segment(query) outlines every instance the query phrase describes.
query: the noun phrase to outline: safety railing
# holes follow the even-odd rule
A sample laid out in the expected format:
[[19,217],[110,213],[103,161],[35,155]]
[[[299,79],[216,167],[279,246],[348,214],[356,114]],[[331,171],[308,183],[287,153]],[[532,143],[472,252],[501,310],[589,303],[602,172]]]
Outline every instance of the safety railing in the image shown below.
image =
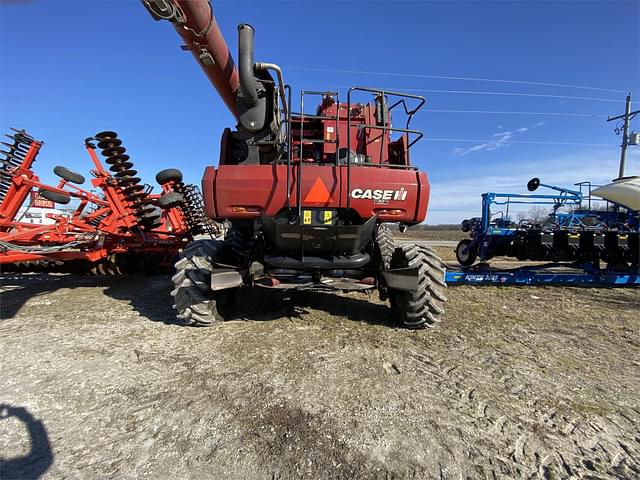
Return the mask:
[[[350,149],[351,143],[351,134],[352,114],[351,116],[352,94],[355,92],[367,92],[375,94],[380,100],[381,104],[382,120],[381,125],[373,125],[360,123],[357,128],[364,129],[376,129],[381,131],[382,135],[380,160],[384,159],[384,149],[388,132],[399,132],[407,135],[406,160],[405,165],[395,165],[367,162],[358,164],[365,166],[392,167],[406,169],[411,168],[409,151],[412,146],[423,137],[423,133],[409,128],[414,115],[425,104],[425,98],[421,96],[387,90],[364,87],[352,87],[348,90],[347,99],[347,148]],[[402,106],[407,117],[405,128],[392,127],[388,121],[391,111],[400,106]],[[351,155],[348,149],[346,162],[347,184],[347,192],[351,192]],[[406,99],[412,99],[418,101],[417,105],[411,109],[407,105]],[[387,96],[400,98],[391,105],[387,108]],[[349,209],[351,198],[349,193],[347,195],[347,209]],[[415,135],[414,140],[409,140],[409,135]]]

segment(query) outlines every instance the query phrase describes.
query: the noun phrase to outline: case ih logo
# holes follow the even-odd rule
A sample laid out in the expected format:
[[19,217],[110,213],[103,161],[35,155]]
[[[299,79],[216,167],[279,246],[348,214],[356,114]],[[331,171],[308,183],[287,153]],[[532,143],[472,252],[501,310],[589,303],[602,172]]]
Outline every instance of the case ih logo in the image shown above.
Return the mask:
[[407,191],[403,188],[396,190],[364,189],[356,188],[351,191],[351,197],[355,199],[369,199],[373,200],[377,203],[386,203],[391,200],[402,201],[406,200],[407,195]]

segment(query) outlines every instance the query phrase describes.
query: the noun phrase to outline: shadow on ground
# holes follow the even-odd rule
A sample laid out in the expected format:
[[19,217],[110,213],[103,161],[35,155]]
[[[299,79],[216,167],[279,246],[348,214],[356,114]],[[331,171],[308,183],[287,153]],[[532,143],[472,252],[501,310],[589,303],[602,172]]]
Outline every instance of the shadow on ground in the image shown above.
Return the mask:
[[[142,316],[152,321],[173,325],[181,325],[172,307],[171,291],[172,284],[168,276],[154,276],[150,277],[135,275],[113,277],[103,276],[82,276],[66,274],[5,274],[0,277],[0,319],[12,319],[29,299],[61,289],[73,289],[83,287],[102,287],[105,295],[127,303]],[[388,306],[370,302],[366,299],[343,296],[318,291],[286,292],[256,288],[254,289],[243,289],[238,297],[235,310],[230,320],[268,321],[283,318],[299,318],[311,309],[353,320],[376,324],[388,324],[389,311]],[[377,291],[370,296],[377,296]]]
[[30,449],[29,453],[23,456],[11,458],[5,458],[0,455],[0,478],[9,479],[34,479],[38,478],[46,472],[53,463],[53,455],[47,431],[43,423],[35,418],[28,410],[22,407],[17,407],[6,404],[0,404],[0,422],[13,418],[23,423],[29,435]]

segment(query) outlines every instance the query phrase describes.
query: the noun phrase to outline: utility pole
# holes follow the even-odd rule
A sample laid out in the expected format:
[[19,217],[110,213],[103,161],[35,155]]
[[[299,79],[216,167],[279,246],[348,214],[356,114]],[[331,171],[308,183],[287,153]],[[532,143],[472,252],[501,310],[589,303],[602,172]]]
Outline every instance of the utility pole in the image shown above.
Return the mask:
[[[626,98],[626,106],[624,114],[613,117],[609,116],[607,122],[615,120],[624,119],[623,134],[621,149],[619,172],[618,178],[622,178],[625,174],[626,152],[628,145],[638,145],[639,141],[638,134],[633,132],[631,138],[629,135],[629,127],[630,121],[636,114],[640,113],[640,110],[631,111],[631,93],[629,93]],[[615,133],[619,133],[618,128]]]

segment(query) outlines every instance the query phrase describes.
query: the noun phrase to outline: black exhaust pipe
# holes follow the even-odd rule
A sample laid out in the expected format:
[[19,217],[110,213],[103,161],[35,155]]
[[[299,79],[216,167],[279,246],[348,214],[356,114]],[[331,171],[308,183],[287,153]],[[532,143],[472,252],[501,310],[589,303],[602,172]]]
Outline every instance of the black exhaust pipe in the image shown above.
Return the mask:
[[254,39],[255,29],[250,25],[241,23],[238,27],[238,59],[239,81],[242,94],[244,100],[249,107],[254,107],[258,102],[258,98],[254,70]]

